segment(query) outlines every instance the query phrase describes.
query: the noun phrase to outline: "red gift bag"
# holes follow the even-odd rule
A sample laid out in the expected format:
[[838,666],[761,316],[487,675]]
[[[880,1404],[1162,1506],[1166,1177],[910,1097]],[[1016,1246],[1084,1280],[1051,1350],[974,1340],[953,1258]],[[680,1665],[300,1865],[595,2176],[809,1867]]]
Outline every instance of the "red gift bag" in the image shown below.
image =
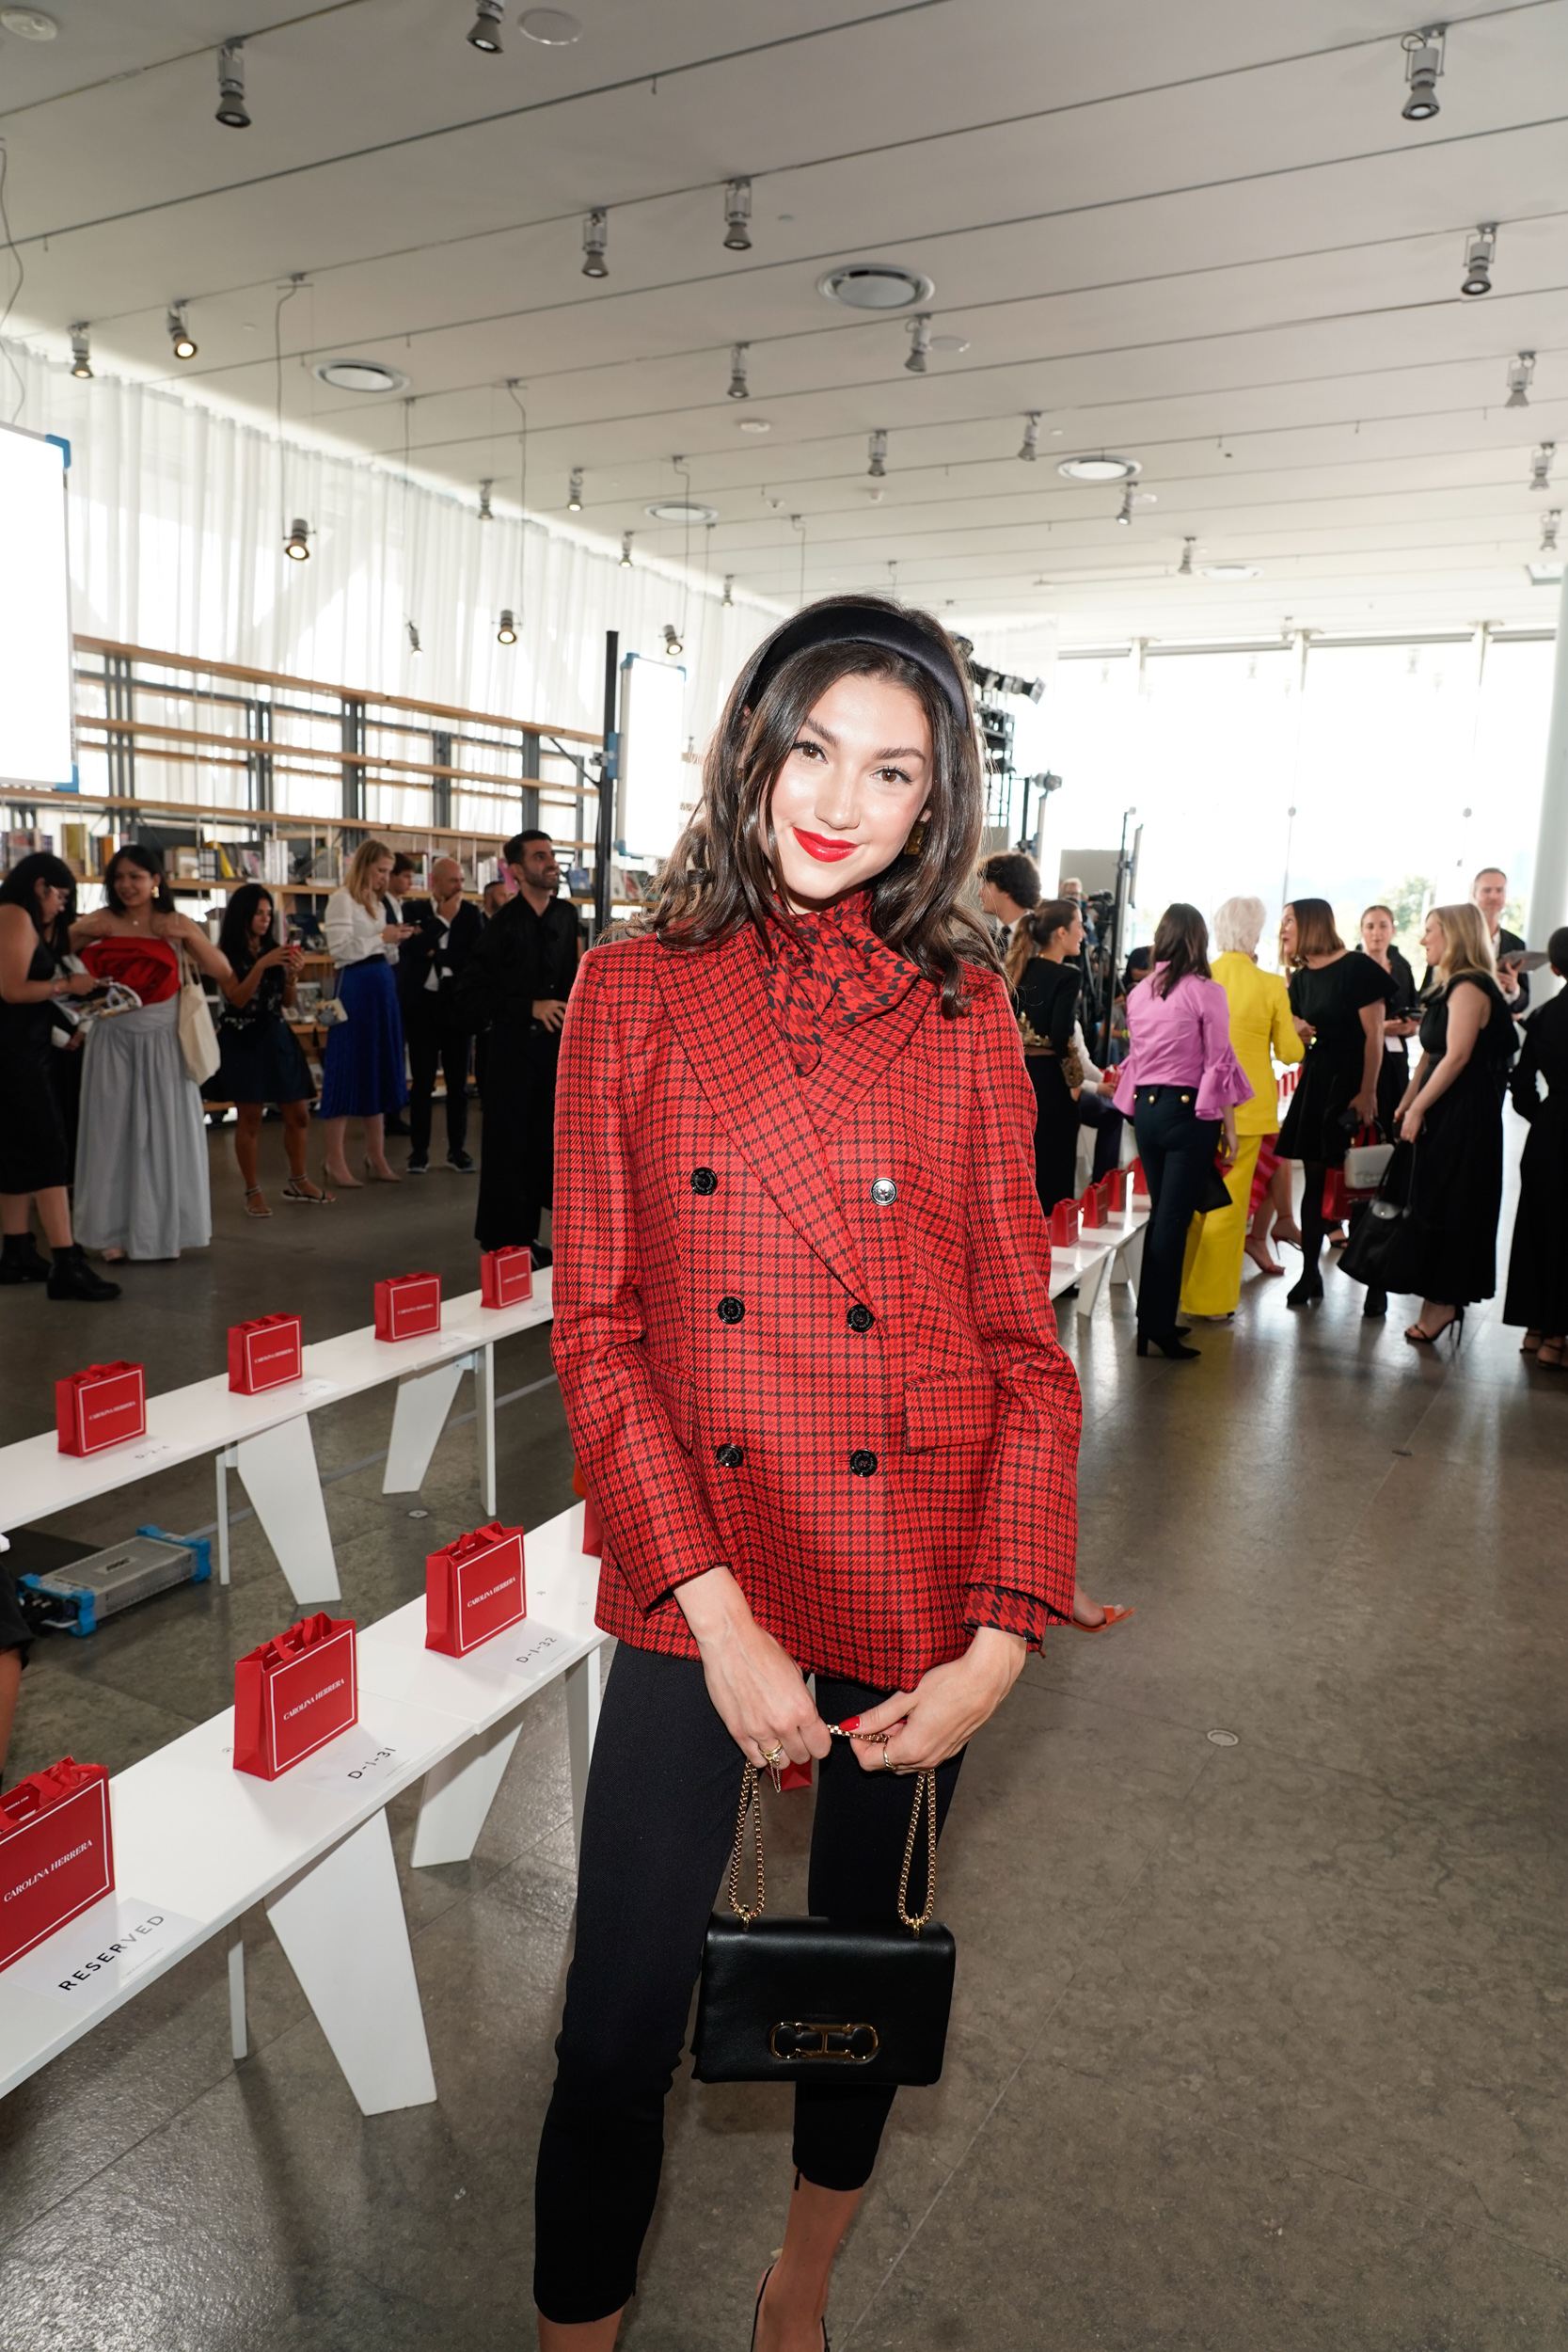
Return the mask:
[[90,1455],[118,1443],[145,1435],[145,1379],[142,1366],[121,1361],[93,1365],[55,1382],[58,1450],[79,1456]]
[[1095,1187],[1091,1184],[1084,1191],[1079,1202],[1079,1219],[1082,1230],[1093,1230],[1099,1228],[1103,1222],[1101,1199]]
[[358,1719],[355,1625],[318,1612],[238,1661],[235,1671],[233,1768],[270,1780],[278,1776],[356,1724]]
[[229,1386],[232,1392],[255,1394],[303,1377],[303,1326],[299,1316],[278,1313],[230,1327],[228,1334]]
[[1107,1207],[1114,1213],[1124,1213],[1127,1203],[1127,1170],[1117,1168],[1109,1172],[1103,1181]]
[[482,1285],[482,1305],[487,1309],[499,1309],[531,1300],[532,1295],[532,1256],[528,1246],[509,1247],[483,1252],[481,1261]]
[[427,1648],[460,1657],[523,1618],[526,1613],[523,1531],[494,1522],[461,1536],[427,1557]]
[[114,1876],[107,1770],[97,1764],[79,1765],[67,1757],[19,1781],[0,1801],[0,1968],[4,1968],[114,1890]]
[[438,1275],[420,1273],[387,1279],[376,1283],[374,1293],[375,1311],[374,1332],[379,1341],[396,1342],[440,1331],[441,1324],[441,1286]]
[[1061,1248],[1075,1248],[1079,1235],[1079,1212],[1077,1202],[1069,1200],[1059,1201],[1053,1207],[1050,1219],[1050,1238],[1053,1246]]
[[779,1786],[781,1793],[794,1790],[810,1789],[813,1777],[811,1763],[809,1759],[804,1765],[798,1765],[791,1761],[781,1763],[779,1770]]

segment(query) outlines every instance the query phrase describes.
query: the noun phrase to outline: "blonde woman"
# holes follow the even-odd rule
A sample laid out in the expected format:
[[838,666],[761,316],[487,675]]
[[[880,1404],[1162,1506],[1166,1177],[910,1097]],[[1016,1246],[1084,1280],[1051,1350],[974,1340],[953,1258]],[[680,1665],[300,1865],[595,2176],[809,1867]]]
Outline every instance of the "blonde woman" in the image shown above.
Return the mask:
[[[1278,1131],[1276,1063],[1298,1063],[1305,1050],[1293,1020],[1287,984],[1281,976],[1258,969],[1257,949],[1267,910],[1259,898],[1235,896],[1216,909],[1211,930],[1220,951],[1212,966],[1212,978],[1224,988],[1228,1003],[1231,1047],[1253,1089],[1251,1099],[1236,1106],[1237,1155],[1225,1173],[1229,1207],[1193,1219],[1185,1248],[1180,1303],[1185,1313],[1215,1320],[1227,1319],[1239,1303],[1243,1252],[1247,1248],[1251,1190],[1260,1145]],[[1266,1256],[1249,1251],[1264,1272],[1279,1274],[1284,1270]]]
[[345,1158],[347,1120],[357,1116],[364,1124],[366,1176],[373,1182],[399,1182],[385,1156],[385,1120],[405,1104],[404,1047],[393,970],[400,946],[415,928],[393,920],[385,897],[392,873],[393,852],[378,840],[366,839],[355,852],[343,884],[328,899],[323,929],[336,969],[336,993],[348,1018],[330,1030],[325,1057],[320,1109],[326,1136],[326,1183],[345,1189],[358,1186]]
[[1416,1147],[1410,1198],[1428,1237],[1422,1272],[1425,1295],[1419,1316],[1403,1336],[1413,1343],[1432,1343],[1450,1326],[1458,1338],[1466,1304],[1493,1296],[1496,1286],[1496,1239],[1502,1195],[1502,1104],[1516,1037],[1507,1002],[1499,989],[1484,916],[1474,904],[1438,906],[1428,917],[1422,944],[1437,986],[1419,1025],[1420,1064],[1399,1106],[1401,1138]]

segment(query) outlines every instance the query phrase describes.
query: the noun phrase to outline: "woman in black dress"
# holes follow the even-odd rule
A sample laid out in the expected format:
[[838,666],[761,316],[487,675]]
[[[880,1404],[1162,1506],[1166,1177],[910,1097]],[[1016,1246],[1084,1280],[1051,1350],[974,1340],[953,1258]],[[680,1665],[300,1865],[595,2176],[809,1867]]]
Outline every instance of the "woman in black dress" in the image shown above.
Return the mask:
[[1082,977],[1080,966],[1065,960],[1075,954],[1085,936],[1081,909],[1075,900],[1060,899],[1043,902],[1016,920],[1005,969],[1014,997],[1027,1071],[1036,1094],[1035,1168],[1038,1201],[1047,1217],[1057,1201],[1076,1197],[1077,1093],[1085,1075],[1077,1061],[1073,1041]]
[[1404,1333],[1412,1343],[1430,1343],[1451,1325],[1458,1336],[1465,1305],[1495,1295],[1497,1231],[1502,1196],[1502,1101],[1517,1040],[1507,1003],[1497,985],[1484,915],[1471,903],[1435,908],[1428,918],[1423,943],[1437,986],[1420,1025],[1421,1062],[1401,1105],[1401,1137],[1417,1146],[1410,1184],[1410,1201],[1427,1235],[1422,1271],[1424,1297],[1419,1317]]
[[1360,919],[1361,950],[1386,975],[1386,988],[1383,1054],[1378,1076],[1377,1122],[1385,1141],[1395,1140],[1398,1107],[1407,1089],[1409,1074],[1407,1039],[1418,1034],[1420,1011],[1413,968],[1393,943],[1395,919],[1388,906],[1377,902],[1366,909]]
[[[1543,1366],[1564,1369],[1568,1355],[1568,993],[1566,990],[1542,1006],[1524,1025],[1524,1045],[1510,1086],[1514,1107],[1531,1127],[1521,1161],[1521,1184],[1513,1239],[1503,1321],[1527,1327],[1523,1346]],[[1568,926],[1552,933],[1546,949],[1552,969],[1568,979]],[[1547,1100],[1541,1102],[1538,1080],[1546,1078]]]
[[305,1055],[283,1016],[283,1008],[292,1004],[303,950],[276,937],[273,898],[261,884],[246,883],[232,895],[221,930],[219,945],[232,970],[220,983],[223,998],[216,1024],[221,1065],[202,1089],[208,1101],[235,1104],[237,1115],[235,1154],[245,1187],[245,1213],[260,1218],[273,1214],[259,1184],[258,1143],[266,1106],[275,1104],[281,1112],[290,1173],[281,1197],[292,1201],[328,1204],[334,1198],[306,1176],[309,1111],[315,1093]]
[[[0,1285],[46,1281],[50,1298],[102,1302],[119,1296],[119,1286],[99,1278],[73,1239],[69,1195],[72,1163],[52,1071],[53,1000],[90,995],[100,984],[87,971],[64,969],[69,929],[74,914],[75,879],[64,862],[44,851],[23,858],[0,886]],[[30,1231],[29,1213],[35,1203],[54,1263],[43,1260]]]
[[[1322,898],[1301,898],[1286,906],[1281,928],[1281,950],[1291,970],[1290,994],[1298,1031],[1308,1041],[1301,1076],[1277,1139],[1277,1157],[1304,1162],[1305,1180],[1301,1215],[1304,1270],[1286,1301],[1294,1307],[1323,1298],[1323,1283],[1318,1263],[1324,1232],[1323,1185],[1329,1168],[1341,1168],[1354,1129],[1374,1120],[1388,975],[1368,958],[1349,955],[1335,927],[1332,906]],[[1380,1312],[1374,1295],[1369,1296],[1366,1312]]]

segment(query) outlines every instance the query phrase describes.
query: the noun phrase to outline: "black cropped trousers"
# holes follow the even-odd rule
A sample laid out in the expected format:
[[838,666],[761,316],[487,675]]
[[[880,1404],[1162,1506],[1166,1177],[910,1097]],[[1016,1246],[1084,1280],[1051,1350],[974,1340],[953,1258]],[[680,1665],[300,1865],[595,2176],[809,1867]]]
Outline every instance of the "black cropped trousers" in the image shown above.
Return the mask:
[[[709,1700],[701,1663],[622,1646],[610,1665],[588,1784],[579,1863],[575,1955],[569,1971],[554,2090],[542,2133],[535,2185],[535,2304],[558,2325],[596,2321],[621,2309],[635,2293],[638,2260],[657,2198],[663,2153],[662,2107],[680,2058],[705,1932],[732,1851],[744,1760]],[[865,1772],[843,1741],[817,1767],[808,1898],[810,1913],[847,1922],[893,1920],[915,1785],[911,1776]],[[895,2093],[891,2088],[801,2080],[795,2087],[793,2162],[807,2181],[832,2190],[856,2190],[868,2180]],[[821,1675],[815,1679],[817,1709],[828,1724],[863,1713],[889,1693]],[[961,1754],[937,1771],[939,1828],[956,1788]],[[924,1836],[911,1871],[910,1910],[925,1903]]]

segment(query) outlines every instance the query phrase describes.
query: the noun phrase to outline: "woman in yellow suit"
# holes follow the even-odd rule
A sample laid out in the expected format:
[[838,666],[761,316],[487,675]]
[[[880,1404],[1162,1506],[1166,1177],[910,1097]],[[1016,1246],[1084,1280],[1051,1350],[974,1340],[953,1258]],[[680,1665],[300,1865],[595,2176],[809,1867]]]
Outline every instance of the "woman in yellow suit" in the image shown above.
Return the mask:
[[1284,977],[1259,970],[1255,954],[1265,916],[1264,903],[1257,898],[1238,897],[1224,901],[1213,915],[1212,933],[1219,950],[1211,969],[1228,997],[1231,1048],[1252,1086],[1252,1098],[1236,1108],[1238,1153],[1229,1169],[1222,1169],[1230,1205],[1193,1219],[1185,1250],[1180,1302],[1184,1313],[1220,1320],[1230,1316],[1239,1302],[1243,1249],[1248,1229],[1251,1188],[1261,1139],[1278,1130],[1277,1087],[1272,1057],[1286,1064],[1301,1061],[1306,1048],[1295,1027]]

